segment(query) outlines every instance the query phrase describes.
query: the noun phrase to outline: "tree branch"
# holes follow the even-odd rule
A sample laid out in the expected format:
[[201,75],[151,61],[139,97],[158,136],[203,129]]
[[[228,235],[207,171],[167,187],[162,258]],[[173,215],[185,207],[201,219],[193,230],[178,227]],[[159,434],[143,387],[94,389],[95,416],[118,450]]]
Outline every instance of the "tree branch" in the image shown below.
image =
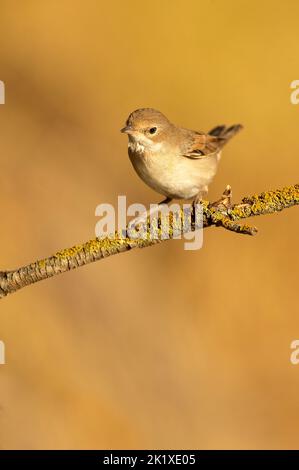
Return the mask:
[[[35,262],[15,270],[0,272],[0,299],[26,286],[61,273],[68,271],[112,255],[120,253],[136,248],[141,248],[150,246],[165,240],[160,238],[152,239],[150,232],[150,228],[148,219],[146,237],[139,239],[134,239],[120,236],[117,232],[111,237],[97,238],[58,252],[52,256]],[[257,228],[246,225],[239,225],[236,221],[253,216],[270,214],[299,204],[299,184],[274,191],[269,191],[249,197],[244,197],[241,203],[231,206],[226,202],[229,197],[226,189],[222,199],[216,203],[210,204],[206,201],[202,201],[203,217],[203,227],[220,226],[228,230],[243,234],[256,235]],[[170,217],[169,226],[169,238],[173,238],[176,228],[174,219]],[[192,229],[194,229],[194,209],[190,216]],[[187,232],[183,223],[180,229],[182,234]],[[157,230],[159,235],[159,218],[158,220]],[[182,212],[181,216],[186,217]]]

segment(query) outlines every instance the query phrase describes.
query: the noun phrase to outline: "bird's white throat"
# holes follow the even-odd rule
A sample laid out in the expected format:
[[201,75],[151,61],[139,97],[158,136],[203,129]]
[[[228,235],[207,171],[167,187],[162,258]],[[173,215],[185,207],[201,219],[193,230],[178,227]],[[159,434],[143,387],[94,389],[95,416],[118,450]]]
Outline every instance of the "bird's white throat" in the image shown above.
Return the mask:
[[133,141],[129,141],[128,144],[129,149],[134,152],[142,154],[145,150],[145,146],[139,142],[135,140]]
[[154,142],[144,136],[142,140],[130,139],[128,143],[128,147],[132,152],[142,154],[146,151],[155,152],[157,152],[161,151],[162,143],[156,142]]

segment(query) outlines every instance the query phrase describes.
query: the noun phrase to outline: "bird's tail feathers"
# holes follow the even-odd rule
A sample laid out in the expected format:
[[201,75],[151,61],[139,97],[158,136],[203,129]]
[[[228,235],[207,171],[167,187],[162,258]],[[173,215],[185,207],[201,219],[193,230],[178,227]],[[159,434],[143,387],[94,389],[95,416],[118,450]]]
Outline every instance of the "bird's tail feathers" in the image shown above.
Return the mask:
[[241,124],[236,124],[238,125],[233,125],[229,127],[223,126],[225,125],[218,126],[212,129],[209,133],[209,135],[216,137],[220,146],[223,147],[234,135],[240,131],[243,127]]

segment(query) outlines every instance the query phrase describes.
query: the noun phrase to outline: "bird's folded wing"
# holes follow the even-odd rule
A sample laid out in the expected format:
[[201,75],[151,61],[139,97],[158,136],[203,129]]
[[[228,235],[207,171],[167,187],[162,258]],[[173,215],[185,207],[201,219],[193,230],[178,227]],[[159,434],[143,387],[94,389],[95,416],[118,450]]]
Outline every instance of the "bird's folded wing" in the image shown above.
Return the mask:
[[197,133],[193,132],[192,139],[189,140],[188,144],[184,150],[182,156],[193,159],[201,159],[214,154],[221,150],[222,142],[223,138],[202,133]]

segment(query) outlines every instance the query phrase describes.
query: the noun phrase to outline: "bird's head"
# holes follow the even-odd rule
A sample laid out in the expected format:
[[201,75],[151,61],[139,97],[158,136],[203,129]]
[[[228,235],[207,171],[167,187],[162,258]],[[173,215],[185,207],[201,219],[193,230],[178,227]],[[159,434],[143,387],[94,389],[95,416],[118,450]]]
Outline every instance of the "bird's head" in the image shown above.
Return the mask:
[[160,112],[151,108],[143,108],[135,111],[130,114],[126,122],[126,126],[120,132],[128,134],[129,141],[138,143],[147,148],[155,147],[163,142],[173,126],[167,118]]

